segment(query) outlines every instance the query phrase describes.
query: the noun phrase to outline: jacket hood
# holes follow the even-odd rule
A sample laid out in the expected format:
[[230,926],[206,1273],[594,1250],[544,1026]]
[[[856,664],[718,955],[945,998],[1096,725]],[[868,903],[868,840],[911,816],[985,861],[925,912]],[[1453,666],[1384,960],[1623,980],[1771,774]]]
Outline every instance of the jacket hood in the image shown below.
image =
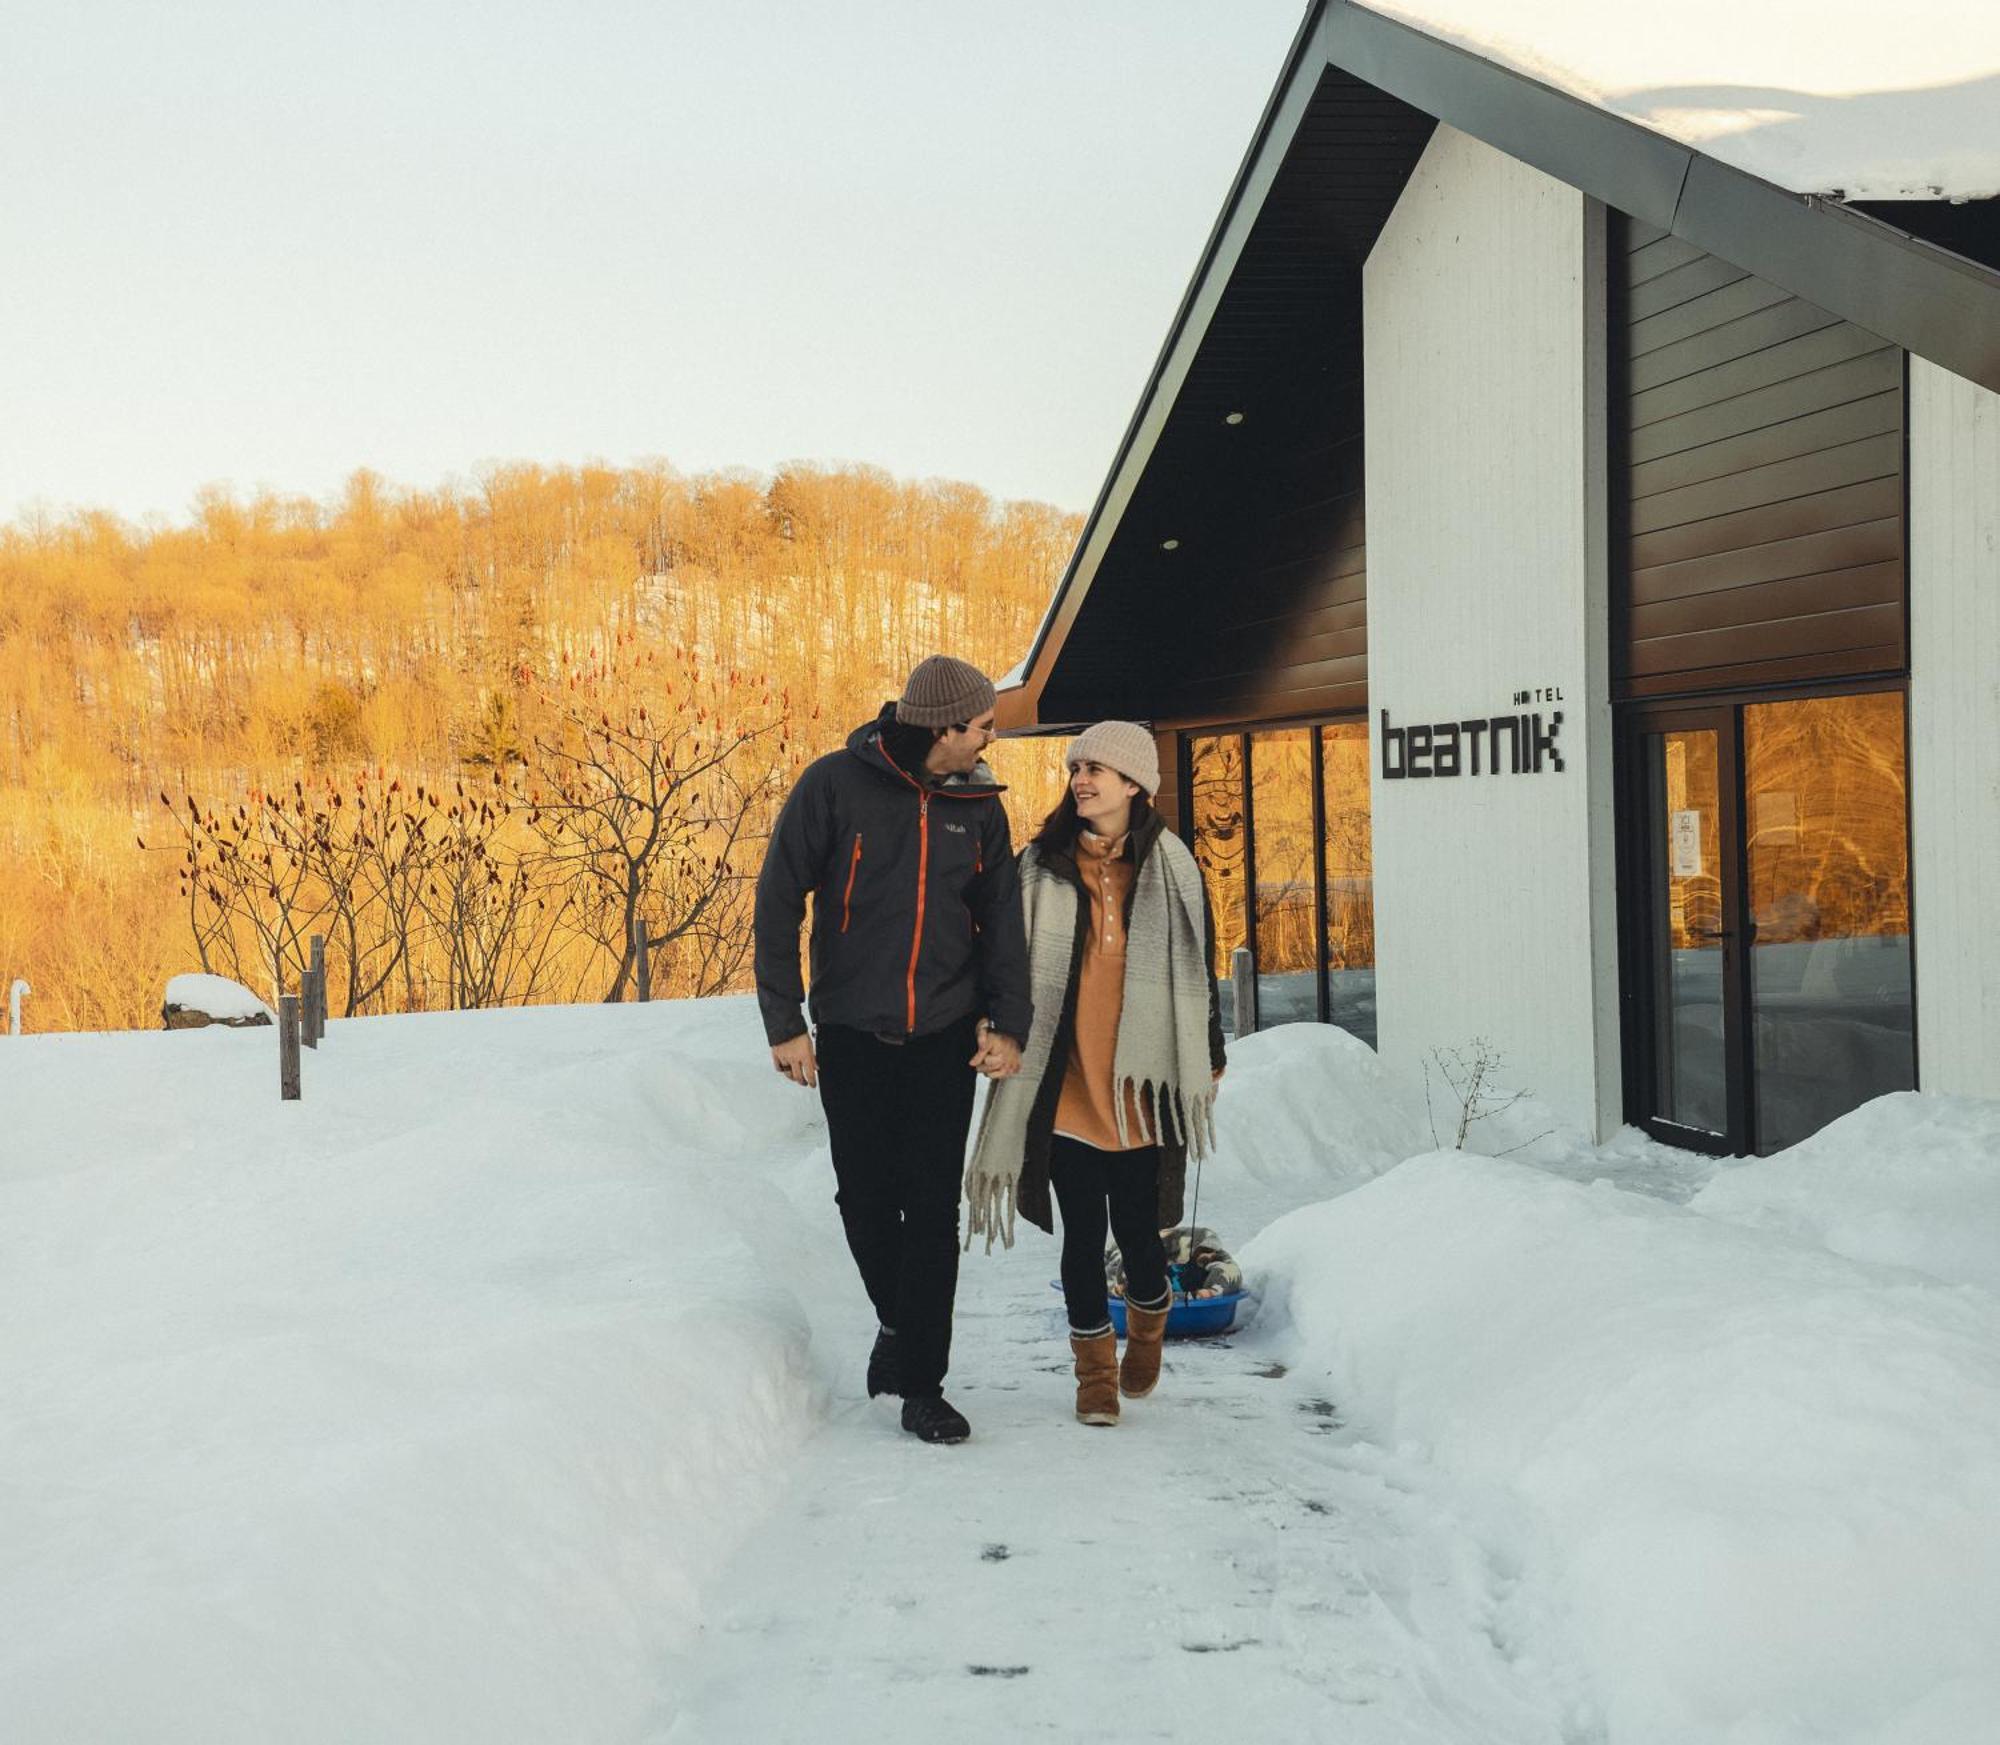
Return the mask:
[[[924,780],[918,772],[904,772],[890,758],[882,743],[883,728],[894,723],[895,702],[886,701],[877,717],[855,728],[846,739],[846,750],[887,779],[902,785],[912,778]],[[970,772],[952,774],[941,781],[924,784],[936,791],[963,794],[998,794],[1006,791],[1004,784],[999,783],[988,765],[981,759]]]

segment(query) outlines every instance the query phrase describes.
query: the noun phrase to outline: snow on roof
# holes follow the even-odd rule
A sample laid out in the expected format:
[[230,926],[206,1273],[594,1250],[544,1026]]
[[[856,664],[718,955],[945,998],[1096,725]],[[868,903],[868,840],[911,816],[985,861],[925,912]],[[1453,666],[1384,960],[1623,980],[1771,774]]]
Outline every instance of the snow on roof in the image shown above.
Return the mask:
[[2000,7],[1977,0],[1906,0],[1890,9],[1873,0],[1695,0],[1641,9],[1565,0],[1372,0],[1368,8],[1474,52],[1795,193],[1839,194],[1850,200],[1981,198],[2000,193]]

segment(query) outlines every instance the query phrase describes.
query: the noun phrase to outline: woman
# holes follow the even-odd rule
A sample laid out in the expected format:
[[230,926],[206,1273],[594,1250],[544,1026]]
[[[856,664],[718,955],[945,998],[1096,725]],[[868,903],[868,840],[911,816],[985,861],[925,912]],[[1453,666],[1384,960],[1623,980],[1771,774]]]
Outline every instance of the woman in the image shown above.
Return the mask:
[[[1201,1158],[1212,1143],[1212,1106],[1224,1061],[1205,887],[1191,853],[1151,807],[1161,777],[1153,736],[1136,723],[1107,720],[1088,729],[1068,748],[1069,789],[1020,858],[1035,1015],[1019,1074],[993,1085],[967,1178],[972,1233],[1011,1244],[1013,1209],[1052,1232],[1051,1188],[1063,1219],[1062,1279],[1077,1380],[1076,1416],[1085,1424],[1112,1425],[1118,1421],[1119,1397],[1144,1398],[1156,1385],[1171,1294],[1161,1232],[1180,1221],[1187,1157]],[[1108,1309],[1104,1256],[1107,1222],[1121,1249],[1126,1271],[1127,1348],[1121,1370]]]

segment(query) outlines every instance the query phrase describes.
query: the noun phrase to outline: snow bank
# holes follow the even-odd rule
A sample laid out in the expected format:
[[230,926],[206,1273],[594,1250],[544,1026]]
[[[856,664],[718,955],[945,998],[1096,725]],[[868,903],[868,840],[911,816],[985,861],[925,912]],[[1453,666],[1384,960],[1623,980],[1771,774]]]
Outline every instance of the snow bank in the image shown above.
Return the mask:
[[663,1670],[697,1623],[702,1585],[771,1501],[823,1405],[799,1294],[826,1289],[830,1222],[816,1100],[774,1085],[751,1001],[338,1021],[306,1065],[304,1102],[280,1104],[270,1030],[36,1037],[0,1052],[0,1326],[0,1707],[10,1739],[64,1741],[600,1740],[639,1737],[660,1717]]
[[1217,1151],[1205,1169],[1272,1189],[1291,1190],[1286,1205],[1296,1205],[1303,1196],[1322,1197],[1371,1179],[1427,1143],[1421,1102],[1366,1044],[1331,1026],[1300,1023],[1278,1026],[1228,1044],[1229,1067],[1217,1104]]
[[1611,1745],[1814,1745],[1887,1740],[1955,1745],[1989,1734],[2000,1693],[1992,1650],[2000,1625],[2000,1305],[1984,1293],[1895,1274],[1603,1185],[1585,1186],[1511,1163],[1442,1152],[1412,1160],[1351,1194],[1282,1219],[1244,1253],[1282,1346],[1331,1371],[1356,1422],[1386,1441],[1421,1451],[1492,1502],[1486,1536],[1551,1603],[1561,1640],[1519,1646],[1591,1667]]
[[1753,8],[1732,0],[1690,0],[1649,8],[1575,5],[1574,0],[1369,0],[1375,10],[1625,117],[1796,193],[1842,192],[1850,199],[1980,197],[2000,192],[2000,13],[1962,0],[1905,0],[1889,25],[1876,0],[1767,0]]
[[164,995],[164,1005],[202,1012],[217,1020],[252,1018],[261,1015],[275,1022],[276,1015],[267,1004],[240,983],[222,976],[202,973],[184,973],[169,978]]
[[1792,1235],[1856,1258],[1910,1267],[1944,1280],[1969,1283],[2000,1292],[2000,1102],[1934,1094],[1900,1093],[1875,1099],[1784,1153],[1723,1168],[1690,1204],[1704,1216]]

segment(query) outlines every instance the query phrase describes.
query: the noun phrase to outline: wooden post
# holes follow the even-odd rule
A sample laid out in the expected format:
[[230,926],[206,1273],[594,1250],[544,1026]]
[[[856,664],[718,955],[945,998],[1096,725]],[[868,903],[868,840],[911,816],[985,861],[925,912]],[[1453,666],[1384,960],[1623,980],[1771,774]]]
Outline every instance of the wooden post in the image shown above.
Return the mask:
[[300,1039],[303,1047],[317,1049],[319,1039],[317,1020],[318,1016],[318,1002],[317,979],[321,972],[309,968],[301,979],[301,995]]
[[651,999],[650,943],[647,924],[642,917],[634,922],[635,982],[637,1000],[644,1002]]
[[279,1037],[281,1100],[301,1100],[300,1063],[300,997],[296,995],[281,995],[279,1002]]
[[1246,947],[1239,947],[1231,955],[1231,977],[1235,1034],[1239,1039],[1255,1032],[1257,1028],[1256,974],[1253,953]]
[[327,1017],[325,936],[313,935],[310,941],[310,964],[314,989],[312,1030],[314,1046],[325,1036]]

